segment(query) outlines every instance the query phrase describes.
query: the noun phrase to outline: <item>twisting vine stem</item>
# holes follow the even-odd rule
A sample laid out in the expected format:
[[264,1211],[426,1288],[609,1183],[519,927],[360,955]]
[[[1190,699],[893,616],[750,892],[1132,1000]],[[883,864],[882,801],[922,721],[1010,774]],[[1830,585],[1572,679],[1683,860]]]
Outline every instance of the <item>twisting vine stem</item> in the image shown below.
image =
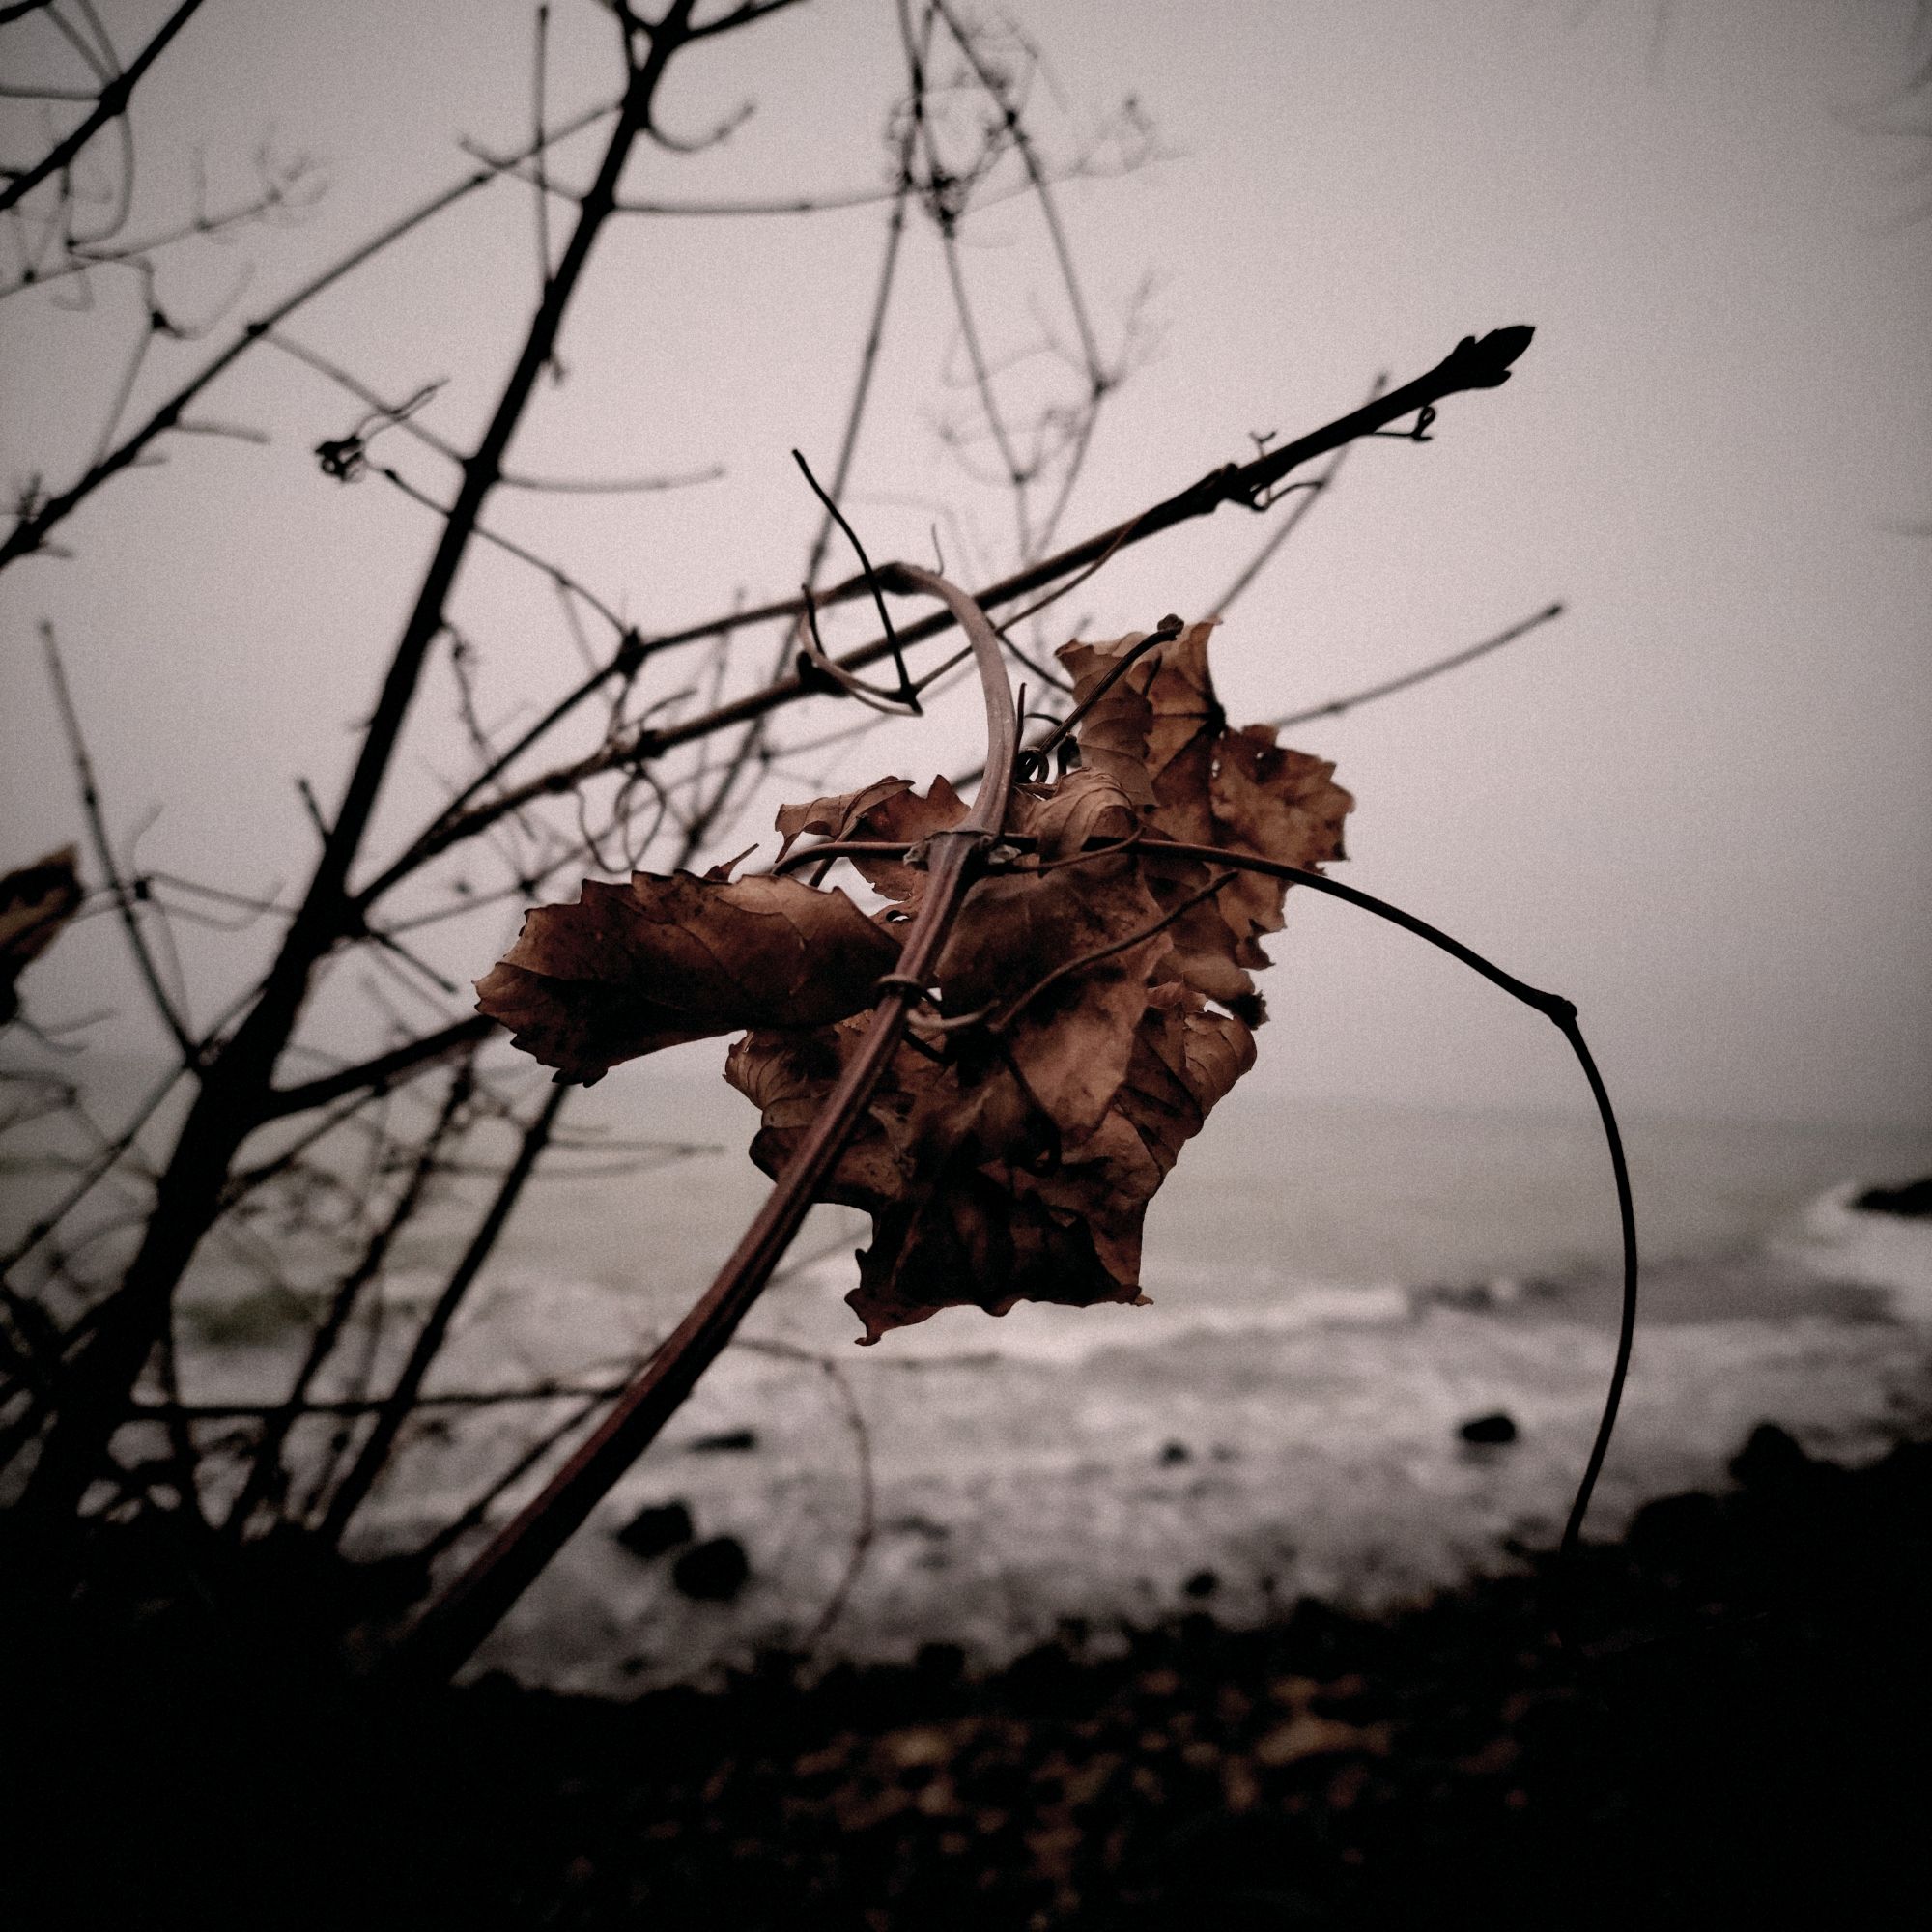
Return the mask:
[[1520,1002],[1545,1014],[1561,1030],[1585,1076],[1602,1123],[1610,1157],[1618,1202],[1623,1267],[1619,1335],[1611,1377],[1596,1435],[1558,1548],[1559,1568],[1566,1568],[1574,1559],[1588,1508],[1608,1449],[1629,1372],[1638,1302],[1638,1254],[1633,1193],[1621,1133],[1606,1088],[1582,1035],[1575,1004],[1563,996],[1530,986],[1427,922],[1371,895],[1313,871],[1211,846],[1150,839],[1147,846],[1161,853],[1228,866],[1306,886],[1367,910],[1437,947]]

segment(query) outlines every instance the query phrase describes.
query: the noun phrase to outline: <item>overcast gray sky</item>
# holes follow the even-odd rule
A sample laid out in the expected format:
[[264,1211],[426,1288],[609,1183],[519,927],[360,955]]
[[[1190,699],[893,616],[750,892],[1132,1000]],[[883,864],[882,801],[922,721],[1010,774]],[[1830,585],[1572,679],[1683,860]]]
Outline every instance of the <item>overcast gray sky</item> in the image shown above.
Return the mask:
[[[1219,679],[1237,721],[1342,696],[1564,600],[1560,623],[1458,675],[1294,734],[1358,794],[1346,877],[1443,924],[1523,977],[1572,995],[1625,1106],[1702,1116],[1918,1122],[1932,1119],[1932,177],[1898,93],[1926,48],[1908,0],[1277,4],[1046,0],[1018,11],[1051,69],[1036,97],[1061,147],[1134,95],[1160,133],[1162,159],[1063,190],[1072,248],[1110,352],[1146,278],[1145,345],[1107,415],[1065,528],[1082,535],[1251,450],[1250,433],[1296,434],[1435,362],[1462,334],[1529,321],[1538,337],[1507,388],[1448,403],[1433,443],[1367,445],[1218,634]],[[40,662],[37,625],[56,624],[118,824],[162,807],[145,860],[246,891],[297,876],[311,847],[292,776],[333,798],[435,526],[384,484],[327,481],[309,450],[355,422],[353,403],[272,350],[256,350],[207,400],[205,414],[268,432],[266,445],[183,439],[165,469],[121,477],[61,530],[71,560],[31,559],[0,576],[4,864],[74,838],[80,823]],[[814,515],[786,456],[794,443],[830,468],[882,238],[880,208],[799,220],[625,221],[607,237],[515,461],[547,472],[605,476],[725,465],[724,480],[666,497],[497,498],[490,522],[553,553],[648,633],[795,586]],[[198,154],[213,203],[246,191],[259,141],[326,160],[329,192],[304,220],[180,257],[160,277],[162,306],[191,322],[246,283],[211,342],[465,166],[456,136],[508,146],[527,126],[532,9],[523,5],[208,3],[140,90],[136,233],[181,213]],[[1554,1033],[1407,938],[1329,902],[1295,902],[1276,953],[1263,1076],[1291,1091],[1496,1106],[1580,1103]],[[814,0],[672,71],[665,120],[697,133],[748,97],[757,113],[708,156],[640,155],[631,191],[697,196],[874,186],[899,54],[887,0]],[[386,394],[447,379],[423,419],[453,438],[474,433],[526,322],[535,277],[529,194],[502,185],[471,200],[289,327]],[[959,575],[1006,561],[1004,511],[941,444],[954,333],[935,245],[917,233],[852,495],[872,553],[925,557],[937,514]],[[87,458],[142,312],[130,278],[98,275],[80,313],[39,292],[0,302],[0,478],[64,480]],[[1062,609],[1094,636],[1208,611],[1265,530],[1227,511],[1124,556]],[[575,662],[547,586],[505,558],[474,555],[453,610],[485,655],[482,702],[497,719],[554,691]],[[1032,207],[1011,202],[967,230],[997,350],[1024,347],[1050,267]],[[44,1022],[113,1004],[115,1044],[147,1039],[108,922],[92,922],[26,983]],[[896,728],[856,748],[832,781],[955,768],[972,754],[970,699],[915,735]],[[609,23],[589,0],[557,0],[550,93],[559,114],[610,91]],[[462,759],[437,687],[377,847],[401,835]],[[516,928],[509,908],[447,928],[435,956],[457,979],[481,974]],[[10,75],[72,78],[53,37],[30,20],[0,37]],[[215,990],[260,952],[187,934],[188,963]],[[208,343],[158,351],[133,412],[210,353]],[[130,0],[101,10],[125,53],[168,11]],[[393,436],[381,446],[426,488],[448,491],[448,471]],[[557,169],[582,180],[595,146],[576,145]],[[32,147],[13,110],[7,158]]]

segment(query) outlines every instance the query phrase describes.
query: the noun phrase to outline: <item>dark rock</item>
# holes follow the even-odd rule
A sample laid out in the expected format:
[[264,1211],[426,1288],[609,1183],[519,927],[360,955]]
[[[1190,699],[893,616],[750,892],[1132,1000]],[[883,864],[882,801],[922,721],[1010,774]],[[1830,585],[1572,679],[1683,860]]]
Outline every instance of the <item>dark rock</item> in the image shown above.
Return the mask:
[[1171,1466],[1184,1463],[1191,1460],[1192,1452],[1186,1444],[1179,1440],[1169,1440],[1159,1453],[1158,1461],[1162,1466]]
[[696,1437],[686,1445],[690,1453],[747,1453],[757,1449],[757,1438],[755,1433],[747,1427]]
[[1495,1411],[1472,1418],[1463,1423],[1458,1432],[1463,1442],[1480,1445],[1498,1445],[1514,1442],[1520,1433],[1512,1417],[1504,1411]]
[[1732,1478],[1743,1488],[1761,1491],[1787,1488],[1801,1479],[1814,1466],[1799,1443],[1783,1429],[1770,1422],[1760,1423],[1729,1465]]
[[1854,1199],[1852,1206],[1859,1210],[1915,1218],[1932,1217],[1932,1175],[1893,1187],[1877,1186],[1865,1190]]
[[890,1519],[883,1526],[887,1532],[915,1536],[932,1542],[939,1542],[951,1539],[951,1527],[917,1513]]
[[1186,1596],[1199,1600],[1211,1596],[1219,1587],[1219,1576],[1210,1568],[1204,1568],[1191,1575],[1182,1587]]
[[672,1572],[673,1584],[682,1594],[696,1601],[728,1602],[736,1598],[749,1578],[750,1567],[744,1548],[735,1537],[722,1536],[697,1543],[678,1557]]
[[1059,1644],[1043,1643],[1022,1655],[1009,1667],[1006,1679],[1015,1710],[1036,1718],[1065,1717],[1079,1706],[1082,1669]]
[[1660,1498],[1645,1505],[1633,1520],[1626,1538],[1629,1548],[1644,1559],[1663,1562],[1702,1556],[1710,1552],[1722,1535],[1723,1514],[1719,1500],[1707,1493],[1691,1492]]
[[968,1656],[962,1646],[951,1642],[929,1641],[921,1645],[915,1657],[914,1669],[918,1676],[931,1683],[952,1685],[964,1680]]
[[616,1532],[615,1539],[629,1552],[643,1560],[651,1560],[677,1547],[691,1542],[696,1531],[688,1506],[680,1500],[646,1506],[627,1524]]

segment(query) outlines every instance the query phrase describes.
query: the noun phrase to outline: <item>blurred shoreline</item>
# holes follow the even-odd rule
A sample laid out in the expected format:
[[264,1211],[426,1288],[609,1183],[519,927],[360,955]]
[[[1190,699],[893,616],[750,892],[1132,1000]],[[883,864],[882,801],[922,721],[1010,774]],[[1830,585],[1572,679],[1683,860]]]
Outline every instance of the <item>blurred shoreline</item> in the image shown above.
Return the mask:
[[[512,1612],[473,1667],[556,1690],[621,1697],[671,1682],[716,1683],[765,1652],[811,1650],[815,1665],[904,1662],[928,1643],[956,1645],[976,1669],[997,1669],[1071,1620],[1117,1633],[1193,1608],[1234,1629],[1264,1624],[1300,1597],[1374,1612],[1514,1567],[1555,1542],[1595,1427],[1612,1359],[1617,1284],[1602,1267],[1411,1288],[1301,1281],[1256,1293],[1161,1295],[1151,1308],[1021,1309],[997,1322],[958,1310],[861,1350],[839,1299],[851,1264],[838,1252],[801,1267],[774,1291],[677,1418]],[[1839,1187],[1747,1246],[1652,1267],[1623,1416],[1591,1517],[1591,1534],[1613,1537],[1655,1496],[1714,1484],[1753,1425],[1776,1421],[1810,1453],[1862,1464],[1932,1424],[1932,1222],[1857,1213]],[[506,1273],[468,1311],[429,1389],[513,1389],[622,1370],[650,1345],[635,1301],[597,1282]],[[365,1557],[405,1552],[437,1532],[565,1403],[440,1412],[412,1433],[349,1545]],[[184,1361],[203,1398],[259,1393],[280,1375],[275,1348],[228,1343]],[[698,1547],[722,1552],[730,1588],[687,1590],[678,1565]],[[687,1526],[646,1555],[623,1533],[646,1511]],[[1506,1415],[1508,1440],[1465,1441],[1465,1423]],[[410,1328],[400,1321],[378,1350],[377,1386]],[[535,1474],[498,1502],[499,1517],[535,1489]]]
[[1898,1447],[1858,1471],[1810,1459],[1785,1432],[1762,1426],[1731,1460],[1721,1490],[1674,1493],[1644,1508],[1620,1544],[1593,1543],[1563,1592],[1548,1571],[1463,1582],[1391,1617],[1368,1621],[1308,1597],[1246,1631],[1203,1610],[1143,1621],[1104,1643],[1076,1622],[990,1673],[941,1642],[905,1662],[801,1675],[797,1657],[766,1653],[709,1695],[679,1686],[625,1702],[520,1689],[505,1677],[400,1701],[344,1684],[278,1645],[201,1624],[188,1602],[108,1637],[68,1618],[10,1699],[25,1768],[9,1811],[23,1828],[9,1894],[31,1924],[276,1924],[599,1932],[641,1921],[763,1932],[817,1923],[943,1932],[1019,1924],[1040,1932],[1132,1932],[1210,1922],[1328,1932],[1471,1923],[1528,1931],[1742,1923],[1917,1924],[1932,1867],[1922,1821],[1932,1785],[1920,1747],[1932,1707],[1932,1443]]

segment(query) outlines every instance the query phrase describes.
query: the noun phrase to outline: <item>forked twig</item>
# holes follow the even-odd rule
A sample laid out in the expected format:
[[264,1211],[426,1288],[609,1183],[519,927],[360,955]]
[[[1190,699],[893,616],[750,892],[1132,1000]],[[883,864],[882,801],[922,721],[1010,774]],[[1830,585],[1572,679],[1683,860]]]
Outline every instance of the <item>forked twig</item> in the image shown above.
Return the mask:
[[141,977],[156,1011],[188,1070],[200,1065],[201,1050],[162,979],[140,923],[133,891],[123,877],[109,838],[91,757],[83,735],[51,623],[43,621],[41,628],[52,688],[80,786],[83,810],[100,867]]
[[[1232,503],[1249,506],[1301,464],[1340,448],[1428,403],[1469,390],[1501,386],[1531,340],[1533,329],[1519,324],[1463,339],[1439,364],[1403,385],[1243,465],[1229,464],[1208,472],[1190,486],[1116,525],[976,591],[975,606],[986,610],[1008,604],[1103,562],[1120,551]],[[643,728],[575,762],[507,787],[498,797],[444,813],[356,895],[363,908],[448,847],[475,836],[532,799],[566,789],[607,770],[654,757],[797,701],[809,689],[793,675],[672,725]],[[895,630],[900,649],[940,634],[956,621],[949,610]],[[841,656],[839,666],[853,672],[893,654],[894,642],[882,637]],[[736,616],[733,624],[802,612],[802,600],[791,599]],[[820,594],[820,602],[864,593],[864,580]],[[680,635],[680,639],[715,635],[724,620],[713,620]],[[882,567],[882,575],[913,570],[900,563]],[[659,639],[652,648],[667,648],[671,639]]]
[[[900,681],[897,694],[875,693],[824,657],[821,645],[819,655],[826,669],[855,695],[867,694],[895,699],[917,716],[920,711],[917,689],[911,678],[886,605],[881,581],[859,537],[832,497],[820,486],[802,453],[795,447],[790,454],[827,513],[853,548],[871,595]],[[813,644],[818,643],[814,601],[809,582],[801,589]]]

